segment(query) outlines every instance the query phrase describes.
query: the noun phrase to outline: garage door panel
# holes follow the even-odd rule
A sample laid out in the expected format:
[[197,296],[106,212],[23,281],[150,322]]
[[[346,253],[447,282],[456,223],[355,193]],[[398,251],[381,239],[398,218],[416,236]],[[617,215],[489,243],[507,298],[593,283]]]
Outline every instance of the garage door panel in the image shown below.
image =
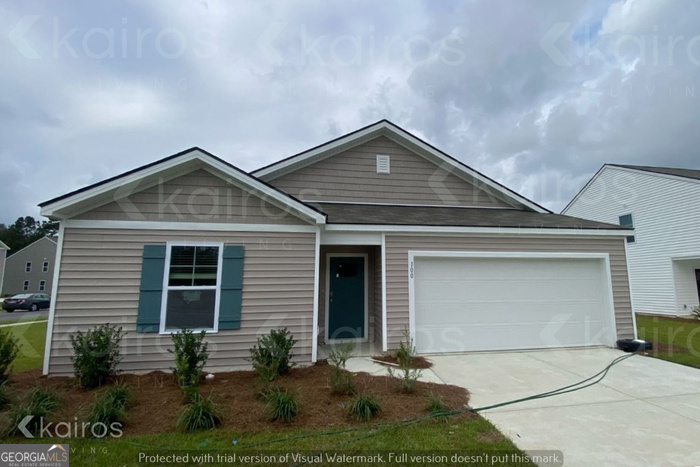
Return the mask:
[[614,334],[607,294],[604,261],[591,259],[431,258],[417,258],[415,262],[414,297],[415,338],[417,350],[425,353],[482,350],[496,350],[610,344]]

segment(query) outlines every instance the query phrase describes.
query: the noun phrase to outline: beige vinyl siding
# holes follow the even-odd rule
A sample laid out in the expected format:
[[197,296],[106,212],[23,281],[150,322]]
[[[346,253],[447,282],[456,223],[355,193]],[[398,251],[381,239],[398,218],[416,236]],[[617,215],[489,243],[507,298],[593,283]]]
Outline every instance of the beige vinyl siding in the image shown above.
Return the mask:
[[140,191],[122,200],[109,203],[85,213],[75,216],[76,219],[138,221],[187,222],[304,225],[308,223],[289,212],[266,201],[252,192],[248,192],[203,169],[198,170]]
[[[464,180],[449,172],[446,165],[442,168],[385,137],[382,136],[333,156],[272,180],[268,182],[286,192],[303,200],[408,204],[447,205],[501,207],[510,205],[492,195],[488,187],[476,185]],[[376,174],[376,159],[376,155],[390,155],[390,174]]]
[[123,361],[120,368],[125,371],[166,370],[172,366],[172,354],[167,352],[171,342],[170,336],[153,333],[135,333],[143,246],[149,244],[163,244],[168,241],[213,242],[245,245],[241,325],[240,330],[228,330],[208,335],[210,357],[206,368],[210,370],[249,368],[248,351],[256,341],[257,336],[274,328],[287,327],[298,341],[294,349],[297,361],[310,364],[311,353],[315,243],[315,233],[260,233],[150,230],[84,229],[66,228],[58,290],[49,370],[51,374],[67,374],[72,372],[69,336],[78,330],[84,330],[100,324],[110,323],[122,326],[127,333],[123,343]]
[[618,338],[633,338],[633,321],[624,244],[624,238],[586,237],[549,237],[545,238],[497,236],[486,237],[470,236],[392,236],[386,235],[387,338],[389,348],[397,347],[409,322],[408,259],[408,250],[455,251],[572,252],[609,253],[616,323]]
[[[321,246],[321,262],[319,295],[319,326],[323,329],[319,336],[319,343],[325,343],[326,307],[327,291],[328,281],[327,277],[328,271],[328,254],[340,254],[344,253],[359,254],[368,254],[368,260],[367,268],[368,272],[367,282],[368,288],[367,292],[368,302],[368,342],[374,342],[377,337],[375,328],[376,324],[376,310],[374,309],[376,302],[377,290],[375,289],[376,279],[376,265],[381,259],[375,255],[376,248],[371,246]],[[381,293],[379,295],[381,301]]]

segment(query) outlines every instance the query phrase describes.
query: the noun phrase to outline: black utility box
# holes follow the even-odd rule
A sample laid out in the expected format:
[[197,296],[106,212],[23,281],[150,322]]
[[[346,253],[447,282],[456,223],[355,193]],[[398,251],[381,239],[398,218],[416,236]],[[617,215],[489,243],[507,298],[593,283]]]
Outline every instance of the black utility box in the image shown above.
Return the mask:
[[652,343],[640,340],[626,339],[617,340],[617,347],[621,350],[627,352],[634,352],[652,350]]

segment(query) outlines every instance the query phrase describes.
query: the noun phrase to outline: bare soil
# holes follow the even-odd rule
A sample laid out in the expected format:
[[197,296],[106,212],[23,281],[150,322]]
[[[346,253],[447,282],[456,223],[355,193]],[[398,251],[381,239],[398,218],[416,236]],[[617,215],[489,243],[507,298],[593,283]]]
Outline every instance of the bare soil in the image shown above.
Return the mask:
[[[433,366],[431,362],[424,357],[418,356],[413,358],[413,365],[410,367],[413,369],[427,369]],[[372,359],[387,363],[394,365],[398,365],[398,360],[392,355],[380,355],[376,356],[373,356]]]
[[[258,396],[261,386],[253,371],[216,373],[214,379],[203,381],[199,389],[204,396],[212,394],[222,413],[224,420],[222,428],[249,432],[296,428],[330,428],[362,424],[347,415],[347,406],[351,396],[334,395],[327,384],[332,368],[324,362],[305,368],[294,368],[287,374],[280,377],[276,382],[282,388],[299,391],[300,413],[294,421],[288,424],[270,421],[265,410],[265,402]],[[160,372],[152,372],[144,375],[123,374],[118,379],[131,385],[135,403],[129,410],[123,433],[133,435],[176,431],[176,421],[185,400],[180,389],[175,383],[171,374]],[[442,396],[447,409],[457,409],[465,407],[469,400],[469,392],[463,388],[447,385],[419,382],[411,395],[398,390],[397,379],[360,373],[355,376],[355,387],[360,392],[374,394],[381,404],[381,412],[372,420],[377,422],[403,420],[426,415],[427,393]],[[75,379],[68,377],[42,377],[38,370],[12,375],[9,382],[11,392],[16,400],[37,387],[45,387],[54,389],[62,401],[62,405],[50,419],[56,423],[82,421],[87,415],[89,406],[101,389],[87,390],[79,388]],[[466,413],[459,417],[477,417],[473,414]]]

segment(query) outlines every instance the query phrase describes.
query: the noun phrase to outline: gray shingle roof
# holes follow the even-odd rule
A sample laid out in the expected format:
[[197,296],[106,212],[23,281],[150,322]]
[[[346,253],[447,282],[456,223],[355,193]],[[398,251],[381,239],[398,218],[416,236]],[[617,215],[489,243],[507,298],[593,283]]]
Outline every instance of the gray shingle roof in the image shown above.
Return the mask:
[[668,175],[672,175],[691,179],[700,180],[700,170],[676,168],[661,167],[643,166],[631,165],[615,164],[607,164],[611,166],[633,169],[637,170]]
[[444,207],[353,204],[339,203],[309,203],[328,215],[328,224],[399,225],[489,227],[591,229],[624,229],[618,225],[586,220],[564,215],[539,213],[512,209],[499,209]]

